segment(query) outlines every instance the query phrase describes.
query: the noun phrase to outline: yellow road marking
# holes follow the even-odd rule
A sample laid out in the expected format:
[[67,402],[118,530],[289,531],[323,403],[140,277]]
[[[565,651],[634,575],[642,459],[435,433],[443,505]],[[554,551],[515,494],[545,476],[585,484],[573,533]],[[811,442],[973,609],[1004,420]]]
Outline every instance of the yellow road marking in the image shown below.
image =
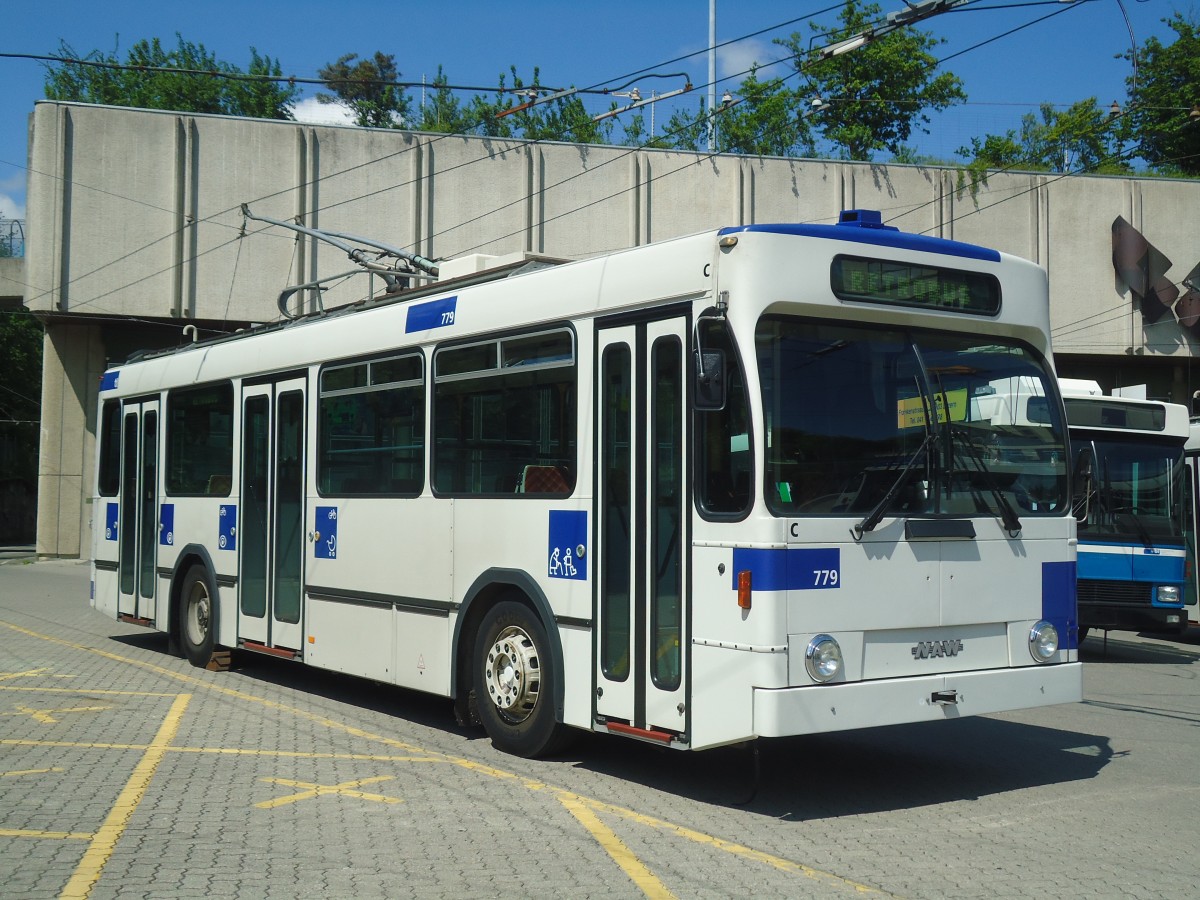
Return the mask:
[[145,751],[102,825],[95,834],[70,880],[59,895],[64,898],[87,898],[97,882],[116,845],[141,801],[153,775],[164,756],[167,747],[176,733],[191,696],[185,693],[177,697],[149,747]]
[[74,678],[74,676],[55,676],[55,674],[48,674],[49,668],[43,666],[42,668],[29,668],[23,672],[0,672],[0,682],[6,682],[11,678],[36,678],[39,676],[45,676],[49,678]]
[[395,776],[375,776],[333,785],[325,785],[278,778],[259,779],[264,782],[306,789],[298,793],[255,804],[256,808],[269,809],[304,800],[329,795],[339,795],[359,799],[391,804],[404,802],[400,798],[354,790],[364,785],[393,780]]
[[52,714],[104,711],[111,708],[107,706],[99,706],[49,709],[37,709],[18,704],[16,712],[0,713],[0,716],[7,716],[28,715],[37,721],[44,724],[54,724],[60,722]]
[[620,839],[615,833],[601,822],[588,803],[576,795],[560,792],[557,798],[585,828],[641,891],[649,898],[674,898],[675,896]]
[[[1,626],[25,635],[158,673],[168,678],[205,688],[219,694],[254,703],[275,711],[286,712],[351,736],[397,748],[419,755],[439,758],[458,767],[494,778],[519,781],[529,790],[551,790],[557,795],[577,796],[567,791],[478,762],[438,752],[428,751],[405,742],[372,733],[308,711],[220,685],[150,663],[29,630],[0,620]],[[588,798],[585,803],[594,809],[615,813],[648,826],[672,832],[680,836],[728,853],[768,864],[781,871],[799,874],[866,893],[886,895],[886,892],[823,871],[733,843],[711,835]]]
[[[18,686],[0,685],[0,691],[31,693],[31,692],[46,693],[59,693],[92,695],[146,697],[177,697],[178,693],[164,692],[126,691],[100,689],[58,688],[35,686]],[[57,677],[75,677],[73,676],[53,676]]]
[[[206,747],[169,746],[162,749],[169,753],[181,753],[311,759],[350,760],[392,762],[414,762],[447,764],[452,761],[444,757],[428,755],[362,754],[262,749]],[[30,739],[0,739],[0,746],[52,747],[87,749],[148,750],[151,744],[122,744],[90,742],[55,741]]]
[[90,840],[95,836],[91,833],[77,832],[63,832],[0,828],[0,837],[24,837],[46,839],[75,840]]
[[44,774],[65,771],[59,767],[53,767],[51,768],[39,769],[19,770],[4,772],[0,772],[0,777],[16,777],[35,774]]
[[803,875],[853,889],[861,893],[882,894],[886,893],[870,886],[757,850],[752,849],[714,836],[642,814],[629,809],[612,805],[590,798],[583,801],[593,808],[617,814],[652,828],[669,831],[681,837],[734,855],[770,865],[779,870]]

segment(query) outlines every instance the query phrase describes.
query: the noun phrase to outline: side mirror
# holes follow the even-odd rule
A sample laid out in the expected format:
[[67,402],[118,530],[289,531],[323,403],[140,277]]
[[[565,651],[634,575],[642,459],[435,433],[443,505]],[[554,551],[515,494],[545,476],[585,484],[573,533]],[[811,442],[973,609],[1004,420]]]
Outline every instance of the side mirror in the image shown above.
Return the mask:
[[726,400],[726,362],[724,350],[708,350],[700,348],[694,352],[696,367],[695,371],[693,400],[695,410],[718,411],[724,408]]

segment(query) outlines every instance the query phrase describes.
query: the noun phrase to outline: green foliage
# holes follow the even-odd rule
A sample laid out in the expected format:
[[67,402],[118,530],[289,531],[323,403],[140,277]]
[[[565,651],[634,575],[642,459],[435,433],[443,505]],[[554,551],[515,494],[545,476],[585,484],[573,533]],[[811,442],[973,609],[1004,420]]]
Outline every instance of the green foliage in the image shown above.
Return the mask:
[[[937,59],[930,51],[944,41],[911,26],[886,33],[855,50],[811,63],[799,33],[778,42],[792,53],[797,68],[809,82],[808,97],[818,97],[828,104],[810,118],[824,139],[832,143],[844,159],[869,161],[879,150],[899,154],[915,129],[928,134],[928,110],[939,111],[966,100],[961,80],[950,72],[936,74]],[[839,16],[839,28],[824,36],[826,43],[847,38],[871,28],[882,16],[878,4],[847,0]],[[815,24],[812,31],[824,34]]]
[[318,75],[333,93],[317,93],[319,102],[331,103],[341,100],[354,112],[355,124],[363,127],[394,128],[408,127],[410,101],[406,92],[397,83],[400,75],[394,56],[377,51],[371,59],[359,59],[357,54],[346,54],[318,70]]
[[[794,89],[782,78],[760,82],[755,69],[741,84],[737,101],[715,113],[715,146],[718,152],[788,156],[816,155],[819,140],[829,143],[842,159],[871,160],[878,151],[889,151],[895,158],[913,152],[905,146],[915,129],[928,133],[929,111],[940,111],[965,100],[961,80],[949,73],[935,74],[937,60],[929,51],[942,41],[911,26],[887,33],[850,52],[822,60],[811,57],[805,36],[797,33],[775,42],[788,50],[794,67],[806,82]],[[868,30],[881,19],[879,5],[846,0],[836,29],[830,34],[813,25],[825,45]],[[674,147],[693,150],[707,149],[707,122],[703,102],[698,113],[677,112],[668,123],[667,134]]]
[[1037,115],[1029,112],[1023,116],[1019,132],[1011,129],[1002,135],[989,134],[971,139],[969,146],[959,148],[957,154],[968,161],[958,172],[958,188],[975,195],[980,184],[986,184],[988,172],[1000,170],[1113,174],[1127,173],[1130,169],[1123,153],[1117,118],[1110,111],[1102,109],[1094,97],[1074,104],[1065,111],[1059,111],[1049,104],[1042,104]]
[[1136,154],[1162,174],[1200,176],[1200,119],[1192,120],[1189,113],[1200,99],[1200,23],[1194,11],[1187,14],[1177,12],[1164,21],[1176,34],[1176,40],[1167,47],[1155,37],[1150,38],[1136,51],[1137,79],[1127,78],[1129,111],[1122,119],[1122,138],[1136,143]]
[[440,64],[437,73],[432,83],[432,95],[422,104],[415,128],[421,131],[455,134],[467,133],[474,130],[475,122],[468,111],[448,87],[448,80]]
[[[248,72],[218,59],[201,44],[189,42],[176,33],[177,47],[167,50],[157,38],[135,42],[123,62],[114,51],[106,54],[95,50],[82,57],[62,41],[54,63],[46,63],[45,94],[48,99],[119,106],[265,118],[289,119],[299,92],[295,86],[264,79],[241,80],[222,76],[255,76],[282,77],[278,61],[260,54],[252,47]],[[81,65],[77,60],[103,65]]]

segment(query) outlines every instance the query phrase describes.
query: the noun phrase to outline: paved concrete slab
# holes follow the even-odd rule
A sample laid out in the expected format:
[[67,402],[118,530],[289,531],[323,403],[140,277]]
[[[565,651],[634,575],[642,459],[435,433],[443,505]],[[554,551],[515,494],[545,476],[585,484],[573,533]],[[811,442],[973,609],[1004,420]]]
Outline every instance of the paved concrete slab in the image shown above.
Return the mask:
[[8,897],[222,897],[833,897],[875,893],[911,897],[1192,897],[1198,880],[1200,752],[1194,737],[1200,714],[1198,643],[1121,635],[1085,643],[1085,703],[955,722],[768,742],[761,746],[761,780],[752,799],[754,756],[736,747],[686,755],[603,736],[585,736],[566,757],[531,762],[498,754],[481,734],[455,727],[449,702],[266,658],[237,656],[231,672],[207,672],[168,655],[165,637],[106,619],[87,607],[88,567],[77,562],[0,563],[0,884]]

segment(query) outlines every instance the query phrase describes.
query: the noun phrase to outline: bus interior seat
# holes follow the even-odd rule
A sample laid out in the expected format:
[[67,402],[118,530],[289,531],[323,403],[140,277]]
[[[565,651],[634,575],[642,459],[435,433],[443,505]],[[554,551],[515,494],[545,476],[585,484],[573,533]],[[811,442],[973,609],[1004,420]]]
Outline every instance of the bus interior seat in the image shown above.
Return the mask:
[[518,492],[527,493],[543,493],[566,494],[570,493],[570,486],[564,474],[557,466],[547,465],[526,465],[523,471],[517,488]]

